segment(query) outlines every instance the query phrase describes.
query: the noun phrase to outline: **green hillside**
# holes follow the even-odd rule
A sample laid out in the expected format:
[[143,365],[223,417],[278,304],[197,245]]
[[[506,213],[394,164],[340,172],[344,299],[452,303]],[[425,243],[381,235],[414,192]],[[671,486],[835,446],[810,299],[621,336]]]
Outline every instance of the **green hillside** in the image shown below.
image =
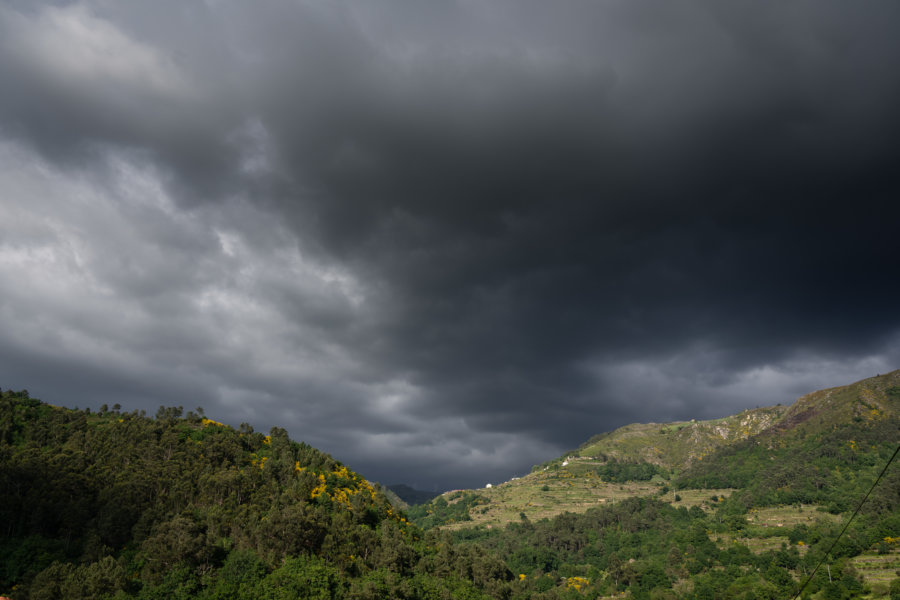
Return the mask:
[[888,374],[868,379],[846,386],[818,391],[800,398],[779,420],[757,435],[722,448],[704,460],[693,463],[679,477],[675,484],[681,488],[713,486],[742,488],[747,501],[754,504],[813,503],[825,504],[833,513],[849,510],[900,442],[900,370]]
[[616,458],[621,461],[649,463],[662,466],[670,470],[680,470],[711,454],[717,449],[756,435],[778,422],[787,413],[787,408],[779,406],[746,410],[736,415],[714,420],[702,421],[676,422],[664,424],[632,424],[609,433],[596,436],[579,448],[575,455],[588,458]]
[[[576,451],[534,467],[531,474],[484,489],[456,492],[409,511],[414,520],[422,526],[440,525],[455,528],[479,525],[499,525],[518,520],[522,513],[530,519],[549,517],[568,511],[577,512],[633,496],[658,496],[674,505],[711,507],[711,495],[728,496],[737,489],[754,494],[754,502],[767,505],[796,502],[822,504],[837,512],[845,510],[854,492],[873,477],[873,470],[883,463],[900,441],[900,370],[846,386],[813,392],[797,400],[793,405],[751,409],[722,419],[661,424],[632,424],[592,438]],[[842,464],[854,477],[838,476]]]
[[468,546],[454,552],[454,560],[438,560],[437,537],[424,534],[393,508],[381,490],[341,463],[310,446],[290,440],[283,429],[273,428],[267,436],[243,424],[238,430],[177,407],[161,408],[154,419],[141,412],[121,412],[118,406],[96,412],[58,408],[29,397],[27,391],[0,393],[0,552],[0,595],[21,599],[139,598],[262,599],[325,598],[495,598],[512,577],[501,561]]
[[[780,406],[752,409],[721,419],[660,424],[633,424],[596,436],[580,447],[574,455],[578,457],[605,460],[612,458],[627,462],[645,462],[665,467],[670,471],[678,471],[698,465],[719,450],[741,445],[752,438],[760,445],[765,438],[775,445],[788,446],[806,436],[815,436],[829,429],[842,428],[869,430],[875,423],[886,424],[900,416],[900,370],[845,386],[817,391],[802,397],[789,407]],[[561,462],[568,457],[562,457],[555,462]]]
[[[900,594],[900,574],[892,565],[900,564],[900,463],[892,466],[830,555],[824,555],[900,443],[900,370],[846,386],[815,392],[799,399],[793,406],[751,410],[716,421],[631,425],[594,438],[577,451],[537,466],[525,476],[484,489],[454,491],[408,511],[413,521],[425,527],[439,527],[460,542],[475,542],[494,549],[524,581],[543,581],[548,572],[565,580],[568,592],[612,598],[624,593],[639,598],[789,598],[821,559],[825,559],[825,571],[808,584],[804,598],[887,598],[889,593]],[[696,563],[690,558],[702,548],[705,556]]]

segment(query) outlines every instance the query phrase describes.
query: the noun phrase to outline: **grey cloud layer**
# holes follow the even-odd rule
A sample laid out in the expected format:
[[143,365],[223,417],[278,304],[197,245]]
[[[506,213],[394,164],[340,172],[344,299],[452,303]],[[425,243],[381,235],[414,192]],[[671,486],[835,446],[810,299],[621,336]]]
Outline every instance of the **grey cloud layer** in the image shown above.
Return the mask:
[[790,401],[797,393],[900,366],[895,279],[900,107],[900,8],[892,1],[850,6],[837,2],[459,2],[440,3],[274,2],[6,4],[0,8],[0,154],[0,266],[3,380],[82,405],[120,396],[151,409],[160,403],[200,404],[230,421],[283,426],[376,478],[442,486],[475,485],[506,477],[599,431],[629,422],[719,415],[751,405]]

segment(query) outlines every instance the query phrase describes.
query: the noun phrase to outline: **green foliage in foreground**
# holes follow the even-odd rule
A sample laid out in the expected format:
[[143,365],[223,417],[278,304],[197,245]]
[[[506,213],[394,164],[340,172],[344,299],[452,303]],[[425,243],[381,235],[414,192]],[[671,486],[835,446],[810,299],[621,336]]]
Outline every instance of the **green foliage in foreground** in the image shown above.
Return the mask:
[[0,508],[0,594],[19,599],[112,598],[286,599],[291,598],[482,598],[503,596],[512,576],[501,561],[470,545],[452,551],[452,559],[439,558],[444,551],[436,534],[424,534],[393,509],[381,491],[327,455],[307,445],[291,441],[284,430],[275,428],[266,436],[244,424],[239,431],[178,408],[161,408],[155,417],[109,409],[98,413],[53,407],[28,397],[27,392],[0,393],[0,485],[5,492]]

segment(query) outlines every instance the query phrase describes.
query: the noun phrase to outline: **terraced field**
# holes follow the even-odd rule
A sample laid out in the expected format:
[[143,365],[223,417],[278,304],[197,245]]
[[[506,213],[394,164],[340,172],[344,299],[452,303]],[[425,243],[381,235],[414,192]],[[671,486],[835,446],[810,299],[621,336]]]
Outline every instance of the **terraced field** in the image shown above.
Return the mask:
[[723,499],[732,493],[731,489],[703,490],[683,490],[677,492],[679,500],[675,501],[676,493],[671,491],[661,495],[665,482],[660,479],[643,482],[614,483],[602,481],[596,474],[596,462],[584,459],[577,459],[558,469],[534,472],[521,478],[475,491],[486,502],[470,510],[471,521],[455,522],[442,527],[448,529],[457,529],[482,525],[490,527],[520,520],[524,514],[529,520],[538,520],[566,512],[580,513],[590,508],[616,502],[629,497],[656,495],[676,506],[709,508],[714,505],[712,497]]
[[[720,549],[726,549],[730,546],[736,544],[740,544],[748,547],[752,553],[758,554],[772,550],[778,550],[784,545],[789,546],[790,542],[787,536],[757,537],[748,537],[739,535],[719,534],[711,534],[710,538],[717,543]],[[802,554],[806,551],[806,546],[797,546]]]
[[[747,517],[748,526],[743,532],[728,534],[714,534],[710,536],[723,550],[731,544],[741,544],[746,546],[756,554],[770,550],[778,550],[783,545],[791,545],[787,535],[782,535],[781,530],[785,531],[801,524],[812,525],[823,522],[836,522],[840,520],[839,516],[820,511],[816,505],[795,505],[789,506],[755,508],[750,510]],[[804,553],[807,547],[805,543],[798,543],[799,552]]]
[[868,584],[872,585],[873,590],[888,586],[893,579],[900,577],[900,549],[896,549],[885,554],[867,553],[862,554],[852,559],[853,565]]
[[811,525],[817,521],[838,521],[841,517],[820,510],[814,505],[796,505],[791,506],[767,507],[750,509],[748,513],[748,523],[756,527],[771,528],[790,528],[802,524]]

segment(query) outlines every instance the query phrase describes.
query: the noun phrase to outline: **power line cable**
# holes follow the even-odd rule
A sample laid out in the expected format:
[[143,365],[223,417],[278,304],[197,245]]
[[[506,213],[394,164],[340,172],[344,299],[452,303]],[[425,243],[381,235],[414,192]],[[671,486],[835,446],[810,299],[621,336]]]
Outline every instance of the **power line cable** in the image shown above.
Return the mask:
[[900,444],[897,448],[871,487],[848,520],[839,534],[832,543],[828,550],[822,557],[812,572],[808,577],[792,600],[798,599],[824,561],[831,553],[836,544],[844,534],[852,521],[856,516],[861,508],[880,481],[890,465],[900,451]]

